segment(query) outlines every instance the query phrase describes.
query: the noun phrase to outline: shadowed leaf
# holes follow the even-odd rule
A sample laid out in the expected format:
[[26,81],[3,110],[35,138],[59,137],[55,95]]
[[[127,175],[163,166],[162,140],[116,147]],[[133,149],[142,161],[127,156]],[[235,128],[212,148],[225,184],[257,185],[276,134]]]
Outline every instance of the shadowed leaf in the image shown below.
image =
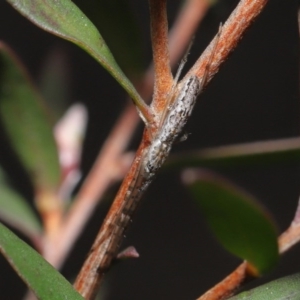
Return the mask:
[[55,190],[58,185],[60,177],[60,171],[56,146],[53,135],[51,123],[43,102],[31,83],[26,72],[20,63],[9,49],[0,43],[0,114],[6,130],[14,149],[19,156],[23,164],[29,173],[36,189],[44,189]]
[[221,178],[211,173],[194,170],[189,170],[184,173],[184,179],[198,203],[215,235],[221,243],[227,250],[251,263],[259,274],[267,272],[277,263],[278,257],[278,253],[277,236],[274,224],[262,208],[256,202],[254,198],[240,189]]

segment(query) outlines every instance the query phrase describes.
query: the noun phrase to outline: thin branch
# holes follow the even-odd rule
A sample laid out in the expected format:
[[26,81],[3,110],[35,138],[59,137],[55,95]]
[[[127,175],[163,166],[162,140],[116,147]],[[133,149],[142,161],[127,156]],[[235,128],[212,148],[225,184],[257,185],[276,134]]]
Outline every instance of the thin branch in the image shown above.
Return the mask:
[[159,113],[164,109],[166,101],[167,95],[171,88],[173,83],[173,79],[170,67],[170,63],[168,45],[168,25],[167,21],[166,0],[149,0],[150,13],[151,37],[152,40],[153,58],[155,79],[154,84],[154,89],[152,105],[154,112]]
[[[82,228],[88,217],[91,213],[97,201],[96,200],[107,187],[111,179],[103,179],[104,183],[99,184],[100,181],[98,175],[103,174],[102,172],[103,168],[99,167],[105,161],[107,161],[109,165],[115,157],[111,155],[111,159],[107,159],[103,153],[109,153],[111,149],[109,146],[106,151],[101,151],[102,163],[97,164],[95,168],[95,173],[89,178],[96,178],[91,180],[87,180],[87,188],[79,195],[77,203],[72,210],[68,218],[60,235],[60,241],[66,241],[62,243],[56,243],[55,246],[62,245],[61,251],[55,251],[56,253],[60,253],[58,258],[50,259],[56,266],[61,262],[71,246],[74,240],[80,232],[79,228]],[[126,113],[126,115],[131,117],[126,117],[119,122],[119,124],[123,124],[126,119],[126,127],[130,130],[125,131],[128,133],[122,133],[124,134],[117,137],[123,136],[128,141],[129,137],[137,123],[137,119],[134,114]],[[123,146],[117,146],[116,151],[118,157],[123,150]],[[131,127],[127,122],[131,120],[133,124],[134,123]],[[121,126],[117,126],[116,131],[120,130]],[[222,36],[224,36],[225,29],[222,33]],[[147,88],[148,92],[151,89]],[[84,210],[83,208],[88,208]]]
[[[169,48],[170,64],[171,68],[175,66],[184,54],[193,37],[198,26],[207,11],[208,6],[211,5],[211,1],[207,0],[188,0],[184,5],[179,13],[178,17],[175,22],[169,33]],[[145,74],[143,84],[144,87],[147,92],[152,91],[154,83],[153,79],[154,69],[153,65],[151,65]]]
[[220,166],[235,166],[240,164],[267,163],[267,162],[293,160],[299,160],[300,152],[300,140],[299,136],[294,138],[289,138],[266,141],[261,141],[214,147],[191,151],[181,152],[177,154],[173,154],[167,162],[168,165],[183,165],[185,166],[198,164],[205,167]]
[[[110,266],[122,239],[124,231],[136,206],[132,207],[125,204],[127,200],[128,192],[130,197],[130,187],[133,183],[139,169],[144,149],[148,146],[149,140],[148,131],[146,130],[133,164],[128,174],[125,178],[117,195],[101,228],[90,253],[90,254],[76,280],[75,285],[76,290],[80,292],[86,299],[93,299],[104,274]],[[220,60],[221,52],[231,52],[230,46],[235,47],[243,32],[249,26],[240,26],[233,38],[230,29],[230,24],[242,23],[239,18],[247,16],[248,18],[246,23],[249,25],[251,20],[253,21],[267,1],[259,0],[255,1],[256,7],[256,11],[253,7],[253,3],[249,0],[241,2],[233,13],[227,25],[226,30],[222,31],[222,37],[217,49],[220,51],[213,57],[217,57],[216,61],[219,61],[218,67],[225,59]],[[196,68],[192,74],[200,75],[199,70]],[[231,38],[226,38],[227,33]],[[228,41],[228,47],[226,47],[226,41]],[[252,12],[247,14],[244,12]],[[231,42],[235,39],[235,43]],[[244,6],[249,6],[248,8]]]
[[200,297],[196,299],[199,300],[220,300],[225,299],[230,296],[231,296],[233,292],[237,289],[247,276],[247,262],[243,262],[241,265],[222,281],[216,285]]
[[[140,197],[142,192],[138,192],[139,196],[131,196],[136,180],[139,180],[140,167],[143,163],[144,156],[142,156],[144,150],[149,144],[148,130],[146,129],[139,150],[131,169],[123,182],[114,202],[105,219],[88,257],[76,280],[75,285],[76,290],[87,299],[93,299],[104,274],[110,266],[115,256],[117,248],[121,241],[124,232],[135,209],[137,200],[131,200],[133,204],[126,204],[128,197]],[[167,43],[166,8],[164,2],[153,0],[150,4],[152,31],[155,71],[157,72],[155,80],[154,105],[158,111],[166,108],[166,98],[173,82],[169,65]]]

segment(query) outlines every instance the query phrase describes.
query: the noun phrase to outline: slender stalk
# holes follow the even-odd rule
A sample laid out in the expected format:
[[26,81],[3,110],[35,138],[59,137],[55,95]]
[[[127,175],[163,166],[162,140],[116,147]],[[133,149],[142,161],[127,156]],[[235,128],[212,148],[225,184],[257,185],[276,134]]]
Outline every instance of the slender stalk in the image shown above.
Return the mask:
[[235,289],[244,281],[247,276],[247,262],[244,262],[237,268],[228,276],[215,286],[200,297],[196,299],[199,300],[220,300],[225,299],[232,294]]
[[[150,142],[148,129],[146,129],[134,162],[128,174],[125,178],[108,214],[101,228],[90,253],[90,254],[76,280],[75,287],[86,299],[93,299],[104,274],[109,267],[116,253],[117,247],[120,243],[125,229],[135,210],[130,207],[130,213],[124,209],[128,208],[124,202],[128,200],[128,190],[131,194],[131,186],[134,185],[140,171],[141,161],[144,157],[143,152],[148,147]],[[247,0],[242,0],[226,24],[226,30],[222,30],[221,34],[218,38],[220,39],[216,49],[212,43],[204,54],[204,58],[201,57],[190,72],[185,77],[178,89],[180,91],[185,87],[190,78],[194,78],[193,74],[202,79],[207,71],[208,62],[211,63],[213,71],[209,68],[209,78],[213,75],[234,47],[235,47],[243,32],[256,17],[267,2],[266,0],[256,0],[253,6],[253,1]],[[240,23],[234,19],[243,17],[247,19],[246,23],[248,26],[240,25],[233,35],[230,29],[233,24]],[[213,49],[216,52],[211,62]],[[150,3],[158,3],[154,0]],[[153,101],[159,101],[157,97]],[[225,42],[228,41],[228,46]]]
[[154,89],[152,105],[155,113],[159,116],[159,113],[165,108],[166,99],[171,88],[173,84],[173,79],[170,66],[170,62],[168,44],[168,28],[166,6],[166,0],[149,0],[150,14],[151,37],[152,43],[153,54],[154,72],[155,76],[154,83]]

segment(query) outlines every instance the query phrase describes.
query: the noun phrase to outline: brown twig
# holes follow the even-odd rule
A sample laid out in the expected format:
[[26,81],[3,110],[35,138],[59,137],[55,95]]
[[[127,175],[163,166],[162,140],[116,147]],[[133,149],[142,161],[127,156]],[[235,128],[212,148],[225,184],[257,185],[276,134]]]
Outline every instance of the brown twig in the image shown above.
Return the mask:
[[199,300],[218,300],[225,299],[230,296],[232,295],[233,291],[237,289],[237,288],[245,279],[247,275],[247,262],[244,262],[228,276],[223,280],[215,286],[200,297],[196,299]]
[[[68,242],[56,243],[56,248],[58,244],[59,245],[63,245],[61,251],[54,251],[61,257],[50,259],[55,265],[59,265],[59,263],[67,252],[72,242],[80,232],[79,228],[81,228],[93,209],[96,204],[96,200],[99,196],[107,187],[111,179],[105,180],[103,185],[103,183],[99,185],[99,179],[98,175],[101,174],[102,167],[97,167],[101,165],[100,162],[95,168],[95,172],[91,172],[91,177],[88,178],[87,183],[87,188],[82,190],[84,191],[80,194],[78,198],[79,199],[75,205],[66,221],[61,234],[60,235],[60,241],[66,241]],[[123,135],[118,135],[118,139],[121,136],[126,137],[127,141],[129,137],[137,123],[137,119],[132,112],[124,114],[128,116],[121,119],[123,120],[118,124],[124,124],[125,120],[126,120],[127,133],[123,133]],[[107,156],[112,158],[108,159],[102,154],[110,151],[102,151],[101,157],[103,158],[102,163],[106,161],[110,162],[114,160],[113,156]],[[123,146],[116,148],[117,157],[119,157],[124,148]],[[127,122],[131,120],[135,124],[131,127]],[[122,126],[117,126],[115,131],[119,131]],[[226,34],[225,29],[221,35],[223,36]],[[82,210],[83,207],[87,207],[87,210]],[[113,148],[108,147],[107,150],[111,150]],[[83,216],[79,219],[78,216]]]
[[[125,215],[127,219],[127,214],[121,212],[122,205],[124,206],[123,202],[126,197],[126,193],[136,174],[141,159],[141,155],[148,142],[149,137],[146,130],[134,162],[130,171],[124,180],[111,208],[105,220],[97,237],[91,252],[76,280],[75,287],[82,295],[88,299],[93,299],[95,293],[104,273],[110,265],[114,254],[110,251],[115,251],[115,246],[120,243],[123,233],[118,230],[117,234],[111,230],[112,222],[121,222]],[[222,31],[213,62],[213,72],[211,72],[210,77],[215,73],[220,65],[236,45],[243,32],[255,18],[259,13],[267,1],[265,0],[256,1],[254,6],[250,0],[243,0],[238,6],[226,24],[226,30]],[[206,62],[205,68],[208,62],[207,59],[208,52],[212,51],[212,45],[204,54],[204,58],[201,58],[195,65],[191,73],[202,77],[201,73],[203,62]],[[232,28],[232,24],[237,25],[241,25],[233,33]],[[152,13],[150,17],[156,17],[157,15]],[[164,38],[159,39],[155,37],[157,41],[164,40]],[[239,18],[247,18],[243,22]],[[106,232],[112,232],[110,237]],[[158,47],[159,51],[165,47]],[[121,219],[117,220],[116,215]],[[153,47],[154,50],[158,48]],[[152,5],[154,7],[160,7]],[[228,40],[228,46],[226,43]],[[153,3],[158,3],[154,1]]]
[[150,19],[152,47],[153,51],[154,75],[155,73],[154,86],[153,99],[151,105],[155,113],[159,116],[159,113],[164,109],[166,101],[167,96],[173,84],[173,79],[170,67],[169,51],[168,46],[168,29],[166,7],[166,0],[149,0],[150,14]]
[[[140,165],[142,161],[144,149],[148,146],[153,127],[145,129],[143,137],[133,163],[121,186],[96,238],[91,251],[75,281],[74,287],[81,295],[87,299],[94,299],[101,281],[105,273],[109,268],[113,259],[116,255],[117,248],[123,236],[123,232],[126,228],[133,212],[134,208],[126,207],[127,195],[132,193],[130,186],[135,186],[135,180],[139,175]],[[173,81],[170,69],[168,56],[167,33],[166,2],[158,0],[150,0],[151,35],[153,44],[158,44],[153,46],[154,67],[155,71],[155,86],[154,99],[155,107],[162,109],[157,103],[163,103],[166,107],[166,97],[171,87]]]
[[[193,37],[198,26],[207,11],[210,4],[211,6],[211,1],[205,0],[188,0],[185,4],[179,14],[179,15],[169,33],[169,50],[170,64],[171,68],[175,66],[180,59],[184,54]],[[145,74],[143,87],[144,86],[145,90],[152,92],[154,82],[153,81],[154,68],[152,64]]]

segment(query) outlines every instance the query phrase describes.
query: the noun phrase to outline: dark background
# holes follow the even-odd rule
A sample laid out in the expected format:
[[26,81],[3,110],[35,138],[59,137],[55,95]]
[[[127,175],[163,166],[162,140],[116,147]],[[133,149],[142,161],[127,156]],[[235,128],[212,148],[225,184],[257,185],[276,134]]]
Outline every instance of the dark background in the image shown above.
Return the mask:
[[[244,37],[237,48],[203,94],[187,127],[188,132],[192,132],[187,141],[175,147],[175,151],[254,141],[299,136],[299,105],[298,72],[299,37],[297,20],[298,1],[272,0]],[[240,261],[222,249],[212,236],[195,204],[180,182],[180,172],[161,172],[148,191],[128,231],[123,247],[134,244],[141,258],[124,262],[115,266],[106,277],[104,291],[105,299],[194,299],[220,280],[235,268]],[[89,112],[88,130],[84,145],[82,169],[87,174],[101,146],[125,104],[126,94],[109,74],[82,50],[41,30],[30,23],[5,2],[0,1],[0,39],[9,44],[17,53],[28,68],[37,82],[44,59],[55,46],[65,50],[67,63],[71,70],[70,103],[80,101],[86,104]],[[261,200],[277,221],[280,231],[284,230],[292,220],[299,196],[300,182],[299,164],[294,161],[265,166],[242,166],[230,169],[215,168]],[[211,9],[198,30],[187,67],[191,66],[216,32],[220,22],[224,22],[238,1],[222,1]],[[108,207],[107,202],[97,209],[63,268],[63,275],[73,280],[80,268]],[[0,162],[14,178],[16,188],[32,201],[32,188],[28,179],[8,147],[2,133],[0,144]],[[0,299],[21,299],[25,291],[25,286],[2,257],[0,257]],[[138,21],[143,45],[145,66],[151,61],[151,52],[147,1],[131,0],[132,6]],[[300,271],[300,247],[297,246],[282,258],[280,264],[272,273],[256,283]],[[175,19],[180,1],[169,1],[169,24]],[[142,131],[138,131],[132,143],[132,149],[137,146]],[[118,186],[112,188],[107,197],[112,198]],[[79,1],[75,1],[83,9]]]

